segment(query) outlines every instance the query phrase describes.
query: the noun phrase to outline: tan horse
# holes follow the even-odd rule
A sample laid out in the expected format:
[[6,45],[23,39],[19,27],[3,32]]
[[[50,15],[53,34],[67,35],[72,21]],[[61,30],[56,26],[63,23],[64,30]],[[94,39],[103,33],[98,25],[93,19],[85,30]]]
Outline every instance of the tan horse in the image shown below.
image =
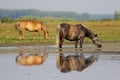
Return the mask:
[[66,56],[62,53],[57,53],[56,61],[57,67],[57,68],[60,72],[64,72],[64,73],[76,70],[77,71],[82,71],[92,64],[93,62],[97,60],[98,59],[93,56],[93,55],[87,58],[85,58],[83,54],[81,55],[71,55],[64,57]]
[[36,33],[37,31],[40,38],[40,31],[42,30],[44,32],[44,36],[48,41],[49,34],[47,28],[43,23],[43,22],[36,20],[32,21],[34,20],[21,20],[23,21],[19,21],[15,24],[15,28],[18,30],[20,37],[19,35],[19,39],[24,39],[24,30],[26,30],[30,32],[35,32],[35,33],[33,37],[33,41],[34,39],[35,34],[36,36]]
[[27,56],[26,56],[22,53],[19,54],[16,58],[16,63],[20,64],[21,65],[27,66],[36,65],[40,65],[44,63],[48,56],[48,52],[44,52],[46,53],[44,55],[36,54],[30,54]]

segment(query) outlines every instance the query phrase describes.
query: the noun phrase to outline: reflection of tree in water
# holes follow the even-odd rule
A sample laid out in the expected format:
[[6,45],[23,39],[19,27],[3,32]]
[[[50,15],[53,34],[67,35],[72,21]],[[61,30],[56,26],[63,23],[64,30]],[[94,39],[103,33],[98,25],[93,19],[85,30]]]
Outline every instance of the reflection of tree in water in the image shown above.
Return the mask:
[[16,63],[20,64],[21,65],[27,66],[36,65],[40,65],[44,63],[48,56],[48,51],[46,49],[45,52],[43,55],[39,54],[30,54],[26,56],[25,56],[23,52],[20,53],[16,58]]
[[56,56],[57,61],[56,59],[57,62],[56,62],[58,70],[61,72],[65,72],[63,73],[69,72],[74,70],[79,71],[81,71],[85,69],[97,60],[97,58],[99,57],[95,56],[99,54],[93,54],[89,57],[85,58],[83,54],[77,55],[78,54],[65,56],[63,53],[57,53],[57,58]]

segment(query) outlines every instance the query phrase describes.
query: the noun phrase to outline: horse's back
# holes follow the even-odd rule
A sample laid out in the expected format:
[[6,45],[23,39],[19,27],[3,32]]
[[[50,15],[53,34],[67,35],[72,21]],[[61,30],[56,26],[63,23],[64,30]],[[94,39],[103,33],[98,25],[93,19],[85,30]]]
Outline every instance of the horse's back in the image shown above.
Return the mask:
[[42,58],[40,54],[39,54],[35,56],[35,61],[36,59],[35,63],[38,64],[42,64],[43,60],[42,62]]
[[71,41],[78,40],[82,37],[84,36],[84,32],[82,31],[81,26],[80,24],[76,25],[66,24],[68,23],[65,23],[61,24],[61,35],[64,35],[66,39]]
[[38,26],[43,24],[43,23],[37,20],[25,20],[21,21],[21,24],[28,26]]
[[43,25],[43,23],[37,20],[22,20],[16,23],[19,24],[19,28],[21,29],[25,29],[29,31],[31,31],[40,30],[42,25]]
[[27,59],[27,61],[29,65],[33,65],[35,60],[35,58],[33,54],[31,54],[26,57]]

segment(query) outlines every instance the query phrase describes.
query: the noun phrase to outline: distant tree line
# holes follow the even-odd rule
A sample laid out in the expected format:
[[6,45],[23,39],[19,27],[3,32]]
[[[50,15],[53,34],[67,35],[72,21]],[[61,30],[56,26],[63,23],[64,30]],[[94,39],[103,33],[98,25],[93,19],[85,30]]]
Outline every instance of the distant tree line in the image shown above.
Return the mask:
[[74,12],[66,11],[42,11],[34,9],[0,9],[0,19],[7,17],[10,18],[18,18],[26,16],[41,17],[46,17],[61,18],[67,18],[77,20],[93,20],[108,19],[114,19],[114,15],[109,14],[103,15],[105,14],[94,15],[86,13],[82,13],[82,14]]
[[114,16],[115,20],[120,20],[120,12],[115,11],[115,12]]

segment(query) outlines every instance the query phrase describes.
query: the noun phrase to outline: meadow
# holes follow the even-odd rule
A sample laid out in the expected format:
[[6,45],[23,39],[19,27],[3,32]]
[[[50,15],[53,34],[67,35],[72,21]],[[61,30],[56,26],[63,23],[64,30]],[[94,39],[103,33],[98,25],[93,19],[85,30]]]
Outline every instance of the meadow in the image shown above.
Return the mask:
[[[56,37],[55,39],[56,29],[57,25],[63,22],[66,22],[72,24],[76,24],[78,23],[86,25],[89,29],[95,33],[97,33],[99,37],[102,42],[119,42],[120,40],[120,21],[111,21],[113,20],[109,21],[68,21],[64,20],[66,21],[62,20],[61,21],[53,20],[49,20],[51,21],[47,20],[47,21],[42,20],[47,27],[49,32],[49,42],[47,43],[51,44],[55,44]],[[14,23],[0,23],[0,46],[18,45],[38,45],[39,42],[45,43],[46,45],[47,41],[44,38],[42,30],[41,33],[41,41],[39,41],[38,36],[36,36],[34,41],[32,41],[32,36],[35,35],[31,32],[29,32],[25,31],[25,40],[20,40],[18,39],[19,37],[17,30],[16,30],[14,25],[16,24]],[[86,42],[90,42],[90,40],[86,38],[85,41]],[[68,43],[70,42],[66,41],[64,42],[68,42]]]

